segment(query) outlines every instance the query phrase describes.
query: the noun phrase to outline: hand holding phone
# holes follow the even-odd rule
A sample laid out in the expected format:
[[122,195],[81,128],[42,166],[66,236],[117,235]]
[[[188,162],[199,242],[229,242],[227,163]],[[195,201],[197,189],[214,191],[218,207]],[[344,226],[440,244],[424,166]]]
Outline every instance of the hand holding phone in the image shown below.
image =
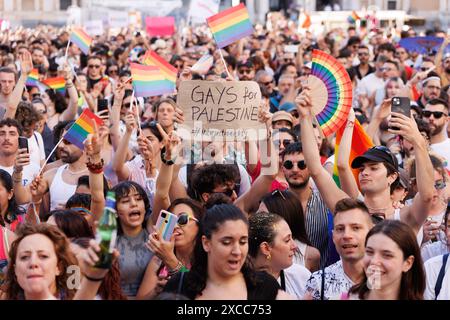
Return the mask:
[[[411,113],[410,112],[411,108],[410,103],[410,99],[406,97],[393,97],[391,101],[391,113],[393,112],[402,114],[409,118],[411,117]],[[392,130],[399,130],[399,128],[397,127],[391,127]],[[390,116],[395,117],[395,114]]]
[[165,210],[161,210],[161,211],[155,226],[156,232],[158,232],[165,241],[170,241],[170,239],[173,233],[174,229],[177,224],[178,220],[178,217],[174,214]]
[[28,138],[21,136],[19,136],[18,139],[18,143],[19,149],[27,149],[27,153],[29,153],[28,140]]

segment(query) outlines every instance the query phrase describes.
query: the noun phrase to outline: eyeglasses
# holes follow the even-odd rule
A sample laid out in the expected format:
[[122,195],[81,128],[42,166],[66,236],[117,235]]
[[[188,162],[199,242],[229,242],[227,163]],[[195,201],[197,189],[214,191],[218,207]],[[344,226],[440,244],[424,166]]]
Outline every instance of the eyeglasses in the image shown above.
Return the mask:
[[430,69],[431,68],[421,67],[420,70],[422,71],[426,71]]
[[285,63],[288,63],[293,62],[293,59],[289,58],[285,58],[283,59]]
[[436,190],[441,190],[445,188],[446,188],[446,184],[445,181],[441,180],[438,180],[437,182],[436,180],[434,186]]
[[114,70],[109,70],[108,73],[111,74],[117,74],[118,72],[118,70],[116,69],[112,69]]
[[72,145],[72,143],[66,139],[62,139],[62,142],[66,145]]
[[[295,162],[293,162],[290,160],[286,160],[285,162],[284,160],[283,166],[285,169],[290,170],[294,167]],[[306,169],[307,166],[305,161],[303,160],[301,160],[296,163],[298,168],[298,169],[302,170]]]
[[237,71],[241,74],[247,73],[245,74],[250,74],[254,71],[251,69],[241,69]]
[[97,69],[101,67],[101,65],[88,65],[88,68],[97,68]]
[[293,143],[293,141],[288,139],[283,139],[285,140],[280,141],[282,140],[274,140],[274,144],[277,148],[278,147],[281,145],[281,142],[285,148],[292,143]]
[[[122,108],[127,108],[128,110],[131,106],[131,103],[126,103],[122,105]],[[137,103],[133,103],[133,106],[137,105],[135,104]]]
[[383,67],[379,69],[383,72],[385,71],[389,71],[393,70],[393,68]]
[[187,225],[190,219],[196,222],[197,223],[199,223],[199,220],[187,213],[181,213],[178,217],[177,224],[181,227],[183,227]]
[[438,111],[433,111],[425,110],[423,111],[422,112],[422,116],[427,118],[431,117],[432,114],[435,119],[439,119],[446,113]]

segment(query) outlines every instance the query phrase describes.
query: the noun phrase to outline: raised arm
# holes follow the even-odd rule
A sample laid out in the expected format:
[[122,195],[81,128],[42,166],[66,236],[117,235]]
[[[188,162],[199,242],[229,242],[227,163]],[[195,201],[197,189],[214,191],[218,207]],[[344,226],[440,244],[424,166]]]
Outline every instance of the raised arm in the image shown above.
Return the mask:
[[120,124],[120,113],[125,92],[125,84],[121,83],[118,83],[115,89],[114,94],[114,100],[113,104],[111,108],[110,117],[110,125],[111,123],[110,131],[111,141],[113,148],[116,153],[119,146],[121,137],[120,136],[120,132],[119,128]]
[[378,136],[379,127],[382,121],[388,117],[391,113],[391,100],[389,99],[385,99],[380,106],[375,107],[373,113],[372,118],[367,129],[367,133],[370,138],[371,138],[373,142]]
[[33,67],[32,59],[31,55],[28,51],[24,51],[24,53],[19,56],[20,63],[21,67],[21,74],[12,93],[8,100],[7,104],[7,108],[5,113],[4,118],[15,118],[16,111],[19,103],[20,103],[27,78]]
[[17,204],[19,205],[29,203],[31,200],[31,192],[29,186],[24,186],[22,179],[23,170],[24,166],[30,165],[30,155],[25,148],[23,149],[18,149],[13,170],[12,179],[13,177],[13,190]]
[[440,76],[444,74],[443,58],[445,50],[450,41],[450,36],[448,35],[446,35],[443,42],[436,55],[435,60],[435,65],[437,69],[436,71],[438,72]]
[[425,221],[431,208],[434,188],[434,172],[427,148],[427,144],[424,138],[420,133],[417,127],[415,120],[398,113],[392,113],[393,117],[391,117],[389,124],[389,128],[396,127],[400,130],[389,129],[390,133],[400,135],[414,146],[416,162],[416,177],[418,192],[415,197],[411,206],[403,208],[401,212],[401,219],[412,227],[417,233]]
[[340,183],[342,190],[351,197],[356,199],[359,194],[359,190],[352,171],[349,165],[349,161],[352,143],[352,140],[355,122],[355,115],[353,109],[351,109],[339,146],[338,156],[336,160]]
[[322,197],[330,210],[334,211],[336,202],[344,198],[350,197],[344,192],[338,188],[333,179],[322,166],[320,160],[320,156],[315,137],[312,122],[313,116],[312,107],[313,101],[311,101],[310,92],[310,88],[307,85],[302,92],[296,99],[297,108],[300,114],[301,138],[304,156],[309,172],[320,192]]
[[64,121],[73,120],[76,118],[78,105],[78,93],[72,79],[73,79],[72,70],[69,65],[67,61],[65,61],[63,69],[63,76],[66,82],[66,88],[68,92],[69,96],[69,101],[68,106],[63,112],[60,117],[60,121]]
[[126,159],[128,152],[128,147],[132,133],[137,127],[136,119],[132,112],[128,112],[125,118],[126,127],[126,131],[124,135],[120,141],[118,148],[113,158],[113,164],[112,164],[114,172],[117,174],[119,181],[122,181],[128,179],[130,175],[130,171],[125,164]]

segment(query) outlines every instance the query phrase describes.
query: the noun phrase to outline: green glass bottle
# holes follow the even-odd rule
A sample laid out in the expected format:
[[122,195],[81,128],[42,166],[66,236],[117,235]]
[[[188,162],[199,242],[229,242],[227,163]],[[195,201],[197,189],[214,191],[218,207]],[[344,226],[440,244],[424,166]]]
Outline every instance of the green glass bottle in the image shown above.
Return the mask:
[[99,260],[95,265],[96,268],[110,269],[112,261],[112,253],[114,249],[116,244],[117,234],[117,222],[115,204],[116,206],[115,192],[108,191],[106,199],[106,203],[102,217],[97,228],[96,237],[97,242],[99,245],[101,250],[98,254]]

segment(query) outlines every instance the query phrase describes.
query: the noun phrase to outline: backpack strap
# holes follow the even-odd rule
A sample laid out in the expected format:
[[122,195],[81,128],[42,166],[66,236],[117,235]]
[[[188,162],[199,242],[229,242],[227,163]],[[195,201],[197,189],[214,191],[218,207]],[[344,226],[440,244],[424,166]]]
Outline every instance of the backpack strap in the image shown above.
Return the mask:
[[440,293],[442,285],[443,279],[444,279],[446,266],[449,254],[448,252],[447,254],[443,255],[443,263],[440,270],[436,283],[435,288],[435,300],[437,300],[437,298]]

